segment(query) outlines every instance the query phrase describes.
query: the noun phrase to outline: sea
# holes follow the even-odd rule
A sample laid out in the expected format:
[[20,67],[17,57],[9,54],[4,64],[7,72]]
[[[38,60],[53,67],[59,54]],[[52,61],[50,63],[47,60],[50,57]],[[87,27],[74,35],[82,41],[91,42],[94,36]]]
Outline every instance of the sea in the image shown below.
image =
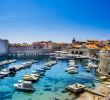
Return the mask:
[[[41,57],[21,57],[13,58],[17,60],[16,62],[8,65],[0,66],[0,70],[4,69],[5,68],[12,67],[16,65],[20,64],[27,61],[34,60],[38,61],[38,63],[34,63],[30,68],[23,69],[17,72],[16,73],[14,76],[10,76],[3,78],[5,79],[0,79],[0,100],[73,100],[77,99],[79,95],[76,95],[70,92],[66,92],[65,89],[67,86],[75,83],[79,83],[83,84],[87,87],[93,89],[97,86],[100,82],[97,76],[97,75],[94,70],[91,70],[90,73],[86,72],[85,67],[88,60],[87,59],[75,60],[76,64],[78,64],[79,67],[76,69],[78,69],[78,73],[76,74],[70,74],[66,72],[65,73],[65,68],[69,67],[68,66],[68,61],[64,60],[60,60],[56,62],[58,63],[50,68],[52,69],[46,71],[44,76],[39,79],[39,80],[34,83],[33,84],[34,89],[35,87],[35,92],[31,93],[22,92],[20,91],[16,91],[13,85],[19,81],[17,80],[22,80],[22,76],[25,74],[29,74],[37,68],[39,68],[43,67],[46,62],[53,60],[48,57],[44,57],[45,56]],[[5,60],[14,59],[11,57],[3,57],[5,58],[0,57],[0,61]]]

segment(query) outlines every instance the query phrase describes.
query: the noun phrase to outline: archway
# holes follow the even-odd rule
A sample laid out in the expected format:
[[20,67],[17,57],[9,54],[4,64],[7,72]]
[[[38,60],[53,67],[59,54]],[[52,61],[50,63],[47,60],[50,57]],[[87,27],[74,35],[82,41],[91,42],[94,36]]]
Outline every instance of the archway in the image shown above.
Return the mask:
[[80,50],[79,55],[83,55],[83,52],[81,51]]
[[75,51],[75,54],[78,54],[78,51]]
[[72,51],[71,54],[74,54],[74,51]]

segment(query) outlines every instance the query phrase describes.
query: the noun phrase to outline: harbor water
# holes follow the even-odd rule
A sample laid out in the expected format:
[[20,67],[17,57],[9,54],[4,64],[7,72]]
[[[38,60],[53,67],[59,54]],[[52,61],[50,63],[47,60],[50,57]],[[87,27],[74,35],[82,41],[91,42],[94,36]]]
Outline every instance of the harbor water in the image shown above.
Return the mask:
[[[78,97],[77,96],[71,93],[67,92],[64,91],[66,86],[76,83],[80,83],[85,85],[90,88],[96,88],[94,87],[98,84],[97,77],[95,74],[94,70],[90,70],[92,71],[89,73],[87,73],[84,67],[85,67],[86,60],[76,60],[76,62],[79,66],[78,69],[78,73],[76,74],[67,74],[69,73],[65,72],[65,68],[69,67],[68,66],[68,61],[60,61],[49,70],[47,70],[44,76],[45,77],[40,78],[37,82],[33,83],[33,85],[36,90],[35,92],[31,93],[27,93],[16,91],[13,86],[13,84],[18,82],[18,80],[21,80],[23,75],[31,73],[31,71],[33,71],[37,68],[43,67],[43,65],[48,61],[47,57],[45,60],[45,58],[43,59],[34,59],[38,61],[38,63],[34,63],[30,68],[24,69],[23,69],[19,71],[13,76],[9,76],[4,78],[5,79],[0,79],[0,100],[74,100]],[[30,61],[28,59],[24,59],[25,58],[21,59],[17,59],[17,62],[7,65],[2,66],[0,67],[1,69],[13,66],[19,64],[20,64],[26,61]],[[31,60],[33,60],[32,58]]]

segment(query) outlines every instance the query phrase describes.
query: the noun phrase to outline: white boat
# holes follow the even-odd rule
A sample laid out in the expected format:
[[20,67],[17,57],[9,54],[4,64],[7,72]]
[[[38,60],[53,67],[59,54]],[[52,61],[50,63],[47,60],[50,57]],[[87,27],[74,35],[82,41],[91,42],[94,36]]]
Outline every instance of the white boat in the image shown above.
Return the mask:
[[15,89],[20,90],[26,92],[32,92],[36,90],[34,89],[31,82],[27,81],[24,81],[14,84]]
[[74,74],[78,73],[77,69],[72,69],[68,71],[68,73],[73,74]]
[[43,68],[41,69],[48,70],[52,67],[43,66],[45,67],[41,67]]
[[71,74],[79,73],[78,72],[78,70],[74,67],[70,67],[65,70],[66,71]]
[[92,68],[98,68],[98,65],[94,64],[93,62],[89,62],[87,65]]
[[76,67],[77,69],[78,65],[76,65],[74,60],[69,60],[69,67]]

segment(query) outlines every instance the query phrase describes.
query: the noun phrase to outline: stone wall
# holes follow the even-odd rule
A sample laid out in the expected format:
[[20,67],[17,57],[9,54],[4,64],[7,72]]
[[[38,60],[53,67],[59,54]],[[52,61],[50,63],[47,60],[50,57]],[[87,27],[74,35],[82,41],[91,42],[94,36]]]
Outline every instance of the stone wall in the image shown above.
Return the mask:
[[9,44],[8,40],[4,40],[0,39],[0,55],[3,55],[8,53],[8,48]]
[[106,57],[104,57],[100,60],[99,69],[98,67],[98,72],[104,75],[106,75],[110,76],[110,56],[108,57],[104,56]]

